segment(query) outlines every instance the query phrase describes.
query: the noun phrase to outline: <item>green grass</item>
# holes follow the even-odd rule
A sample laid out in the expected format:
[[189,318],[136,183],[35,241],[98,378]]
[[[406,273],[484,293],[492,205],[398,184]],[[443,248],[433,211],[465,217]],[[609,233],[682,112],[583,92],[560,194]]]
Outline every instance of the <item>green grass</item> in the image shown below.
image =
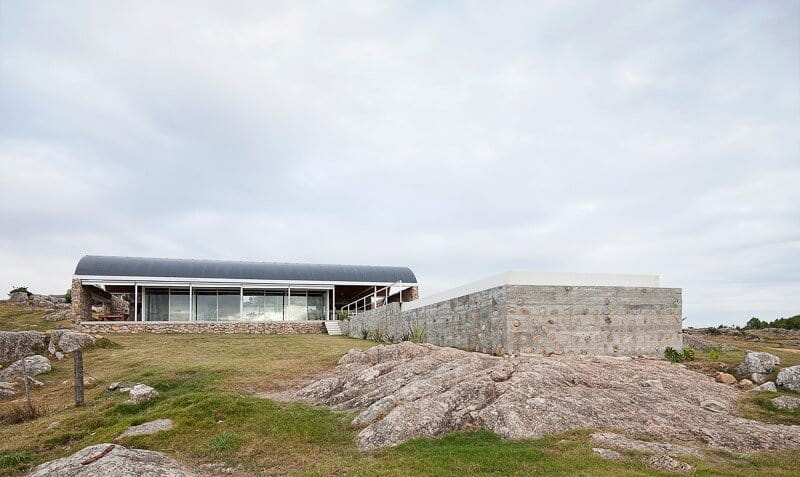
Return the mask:
[[[175,428],[152,435],[128,437],[119,443],[125,446],[162,451],[192,467],[207,463],[238,467],[237,475],[364,476],[426,476],[457,475],[518,476],[543,475],[628,476],[662,475],[642,465],[637,454],[626,454],[626,461],[611,462],[593,455],[588,429],[527,441],[503,441],[489,431],[462,432],[435,439],[416,439],[395,447],[362,454],[355,446],[356,431],[349,425],[354,413],[336,413],[327,408],[262,399],[258,394],[291,389],[332,367],[348,349],[372,347],[373,342],[318,335],[284,336],[119,334],[84,352],[86,373],[98,379],[98,386],[86,390],[86,407],[71,407],[72,389],[61,381],[71,378],[71,360],[53,361],[54,371],[39,376],[47,385],[34,389],[34,400],[49,410],[47,415],[29,422],[0,427],[0,475],[21,475],[38,463],[71,454],[89,445],[112,441],[129,426],[167,417],[175,421]],[[710,451],[704,459],[687,459],[696,469],[696,475],[765,476],[790,476],[800,465],[800,452],[734,454]],[[150,402],[132,406],[123,403],[127,396],[104,389],[110,382],[119,380],[143,382],[155,387],[160,395]],[[780,411],[772,410],[769,419],[779,419]],[[0,401],[0,413],[12,404]],[[55,420],[61,424],[50,431],[47,426]],[[708,358],[698,352],[698,363]]]
[[58,328],[70,328],[72,323],[68,320],[64,320],[55,322],[51,321],[46,321],[42,319],[43,313],[43,309],[29,308],[16,306],[5,303],[0,303],[0,331],[18,331],[22,330],[41,331],[46,331]]

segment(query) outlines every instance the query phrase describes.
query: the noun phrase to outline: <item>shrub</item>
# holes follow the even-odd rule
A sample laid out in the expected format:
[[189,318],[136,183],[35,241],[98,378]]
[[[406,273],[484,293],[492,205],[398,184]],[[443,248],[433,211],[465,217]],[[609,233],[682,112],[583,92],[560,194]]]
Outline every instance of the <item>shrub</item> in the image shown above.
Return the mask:
[[370,334],[369,332],[364,325],[362,325],[361,330],[362,339],[368,339]]
[[377,324],[373,329],[369,331],[368,339],[378,342],[383,342],[388,341],[386,325],[382,324]]
[[425,340],[427,333],[427,325],[420,326],[420,324],[415,322],[410,328],[409,333],[409,340],[415,343],[421,343]]
[[708,356],[711,360],[715,361],[719,360],[720,357],[718,352],[714,349],[712,349],[708,352]]
[[671,362],[676,363],[680,363],[683,359],[683,354],[677,351],[671,347],[667,347],[664,351],[664,358]]
[[0,416],[0,423],[9,425],[21,423],[35,419],[44,415],[45,411],[43,407],[36,405],[14,405],[1,415]]
[[339,320],[348,320],[350,319],[350,315],[349,311],[345,310],[338,310],[336,313],[336,319]]
[[686,361],[693,361],[695,358],[695,353],[694,349],[690,348],[684,348],[683,351],[683,360]]
[[64,295],[65,302],[67,303],[71,303],[71,289],[68,289]]
[[11,286],[15,287],[9,292],[9,296],[14,293],[21,292],[23,292],[30,296],[33,294],[28,290],[28,287],[24,286]]

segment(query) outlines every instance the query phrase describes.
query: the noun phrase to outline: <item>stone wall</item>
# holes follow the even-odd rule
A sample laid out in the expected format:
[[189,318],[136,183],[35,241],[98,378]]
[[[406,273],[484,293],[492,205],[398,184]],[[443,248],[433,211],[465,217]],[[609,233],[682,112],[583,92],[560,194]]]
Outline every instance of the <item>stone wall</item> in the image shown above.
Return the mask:
[[92,320],[92,300],[90,295],[81,283],[79,279],[73,279],[71,287],[71,309],[77,321]]
[[320,334],[325,333],[324,321],[282,321],[242,323],[228,322],[102,322],[84,321],[74,327],[75,330],[92,334],[115,333],[220,333],[264,334],[287,335],[294,334]]
[[530,354],[543,355],[567,353],[593,355],[661,355],[667,346],[682,350],[681,325],[682,309],[681,290],[664,288],[531,286],[527,285],[505,285],[409,310],[402,310],[400,304],[395,303],[359,314],[351,318],[347,327],[349,336],[361,338],[378,328],[389,342],[407,339],[413,328],[426,330],[424,342],[493,354]]

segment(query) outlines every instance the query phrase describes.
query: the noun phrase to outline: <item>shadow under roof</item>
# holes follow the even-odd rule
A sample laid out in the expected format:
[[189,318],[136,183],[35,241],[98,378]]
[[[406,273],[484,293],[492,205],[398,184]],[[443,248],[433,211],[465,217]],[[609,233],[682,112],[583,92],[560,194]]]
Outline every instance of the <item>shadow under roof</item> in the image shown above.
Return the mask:
[[413,272],[407,267],[315,264],[182,259],[152,258],[88,255],[81,258],[75,269],[75,275],[84,278],[116,277],[171,278],[220,280],[244,280],[329,282],[380,283],[392,283],[400,281],[406,284],[416,284],[417,280]]

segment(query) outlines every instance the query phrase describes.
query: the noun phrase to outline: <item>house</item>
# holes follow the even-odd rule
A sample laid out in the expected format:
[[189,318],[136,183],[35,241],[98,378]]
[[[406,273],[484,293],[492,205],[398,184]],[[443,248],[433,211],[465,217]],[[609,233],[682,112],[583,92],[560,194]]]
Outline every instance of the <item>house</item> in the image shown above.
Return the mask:
[[[99,320],[110,323],[186,324],[191,323],[215,323],[215,330],[226,330],[220,324],[299,322],[317,322],[335,319],[337,311],[344,307],[367,309],[393,302],[409,301],[417,298],[417,278],[408,267],[341,265],[150,258],[88,255],[81,258],[76,267],[72,285],[72,307],[79,321],[88,322]],[[103,313],[92,315],[92,305],[104,304]],[[236,331],[244,328],[233,326],[229,330]],[[187,330],[170,327],[164,329],[181,331]]]

